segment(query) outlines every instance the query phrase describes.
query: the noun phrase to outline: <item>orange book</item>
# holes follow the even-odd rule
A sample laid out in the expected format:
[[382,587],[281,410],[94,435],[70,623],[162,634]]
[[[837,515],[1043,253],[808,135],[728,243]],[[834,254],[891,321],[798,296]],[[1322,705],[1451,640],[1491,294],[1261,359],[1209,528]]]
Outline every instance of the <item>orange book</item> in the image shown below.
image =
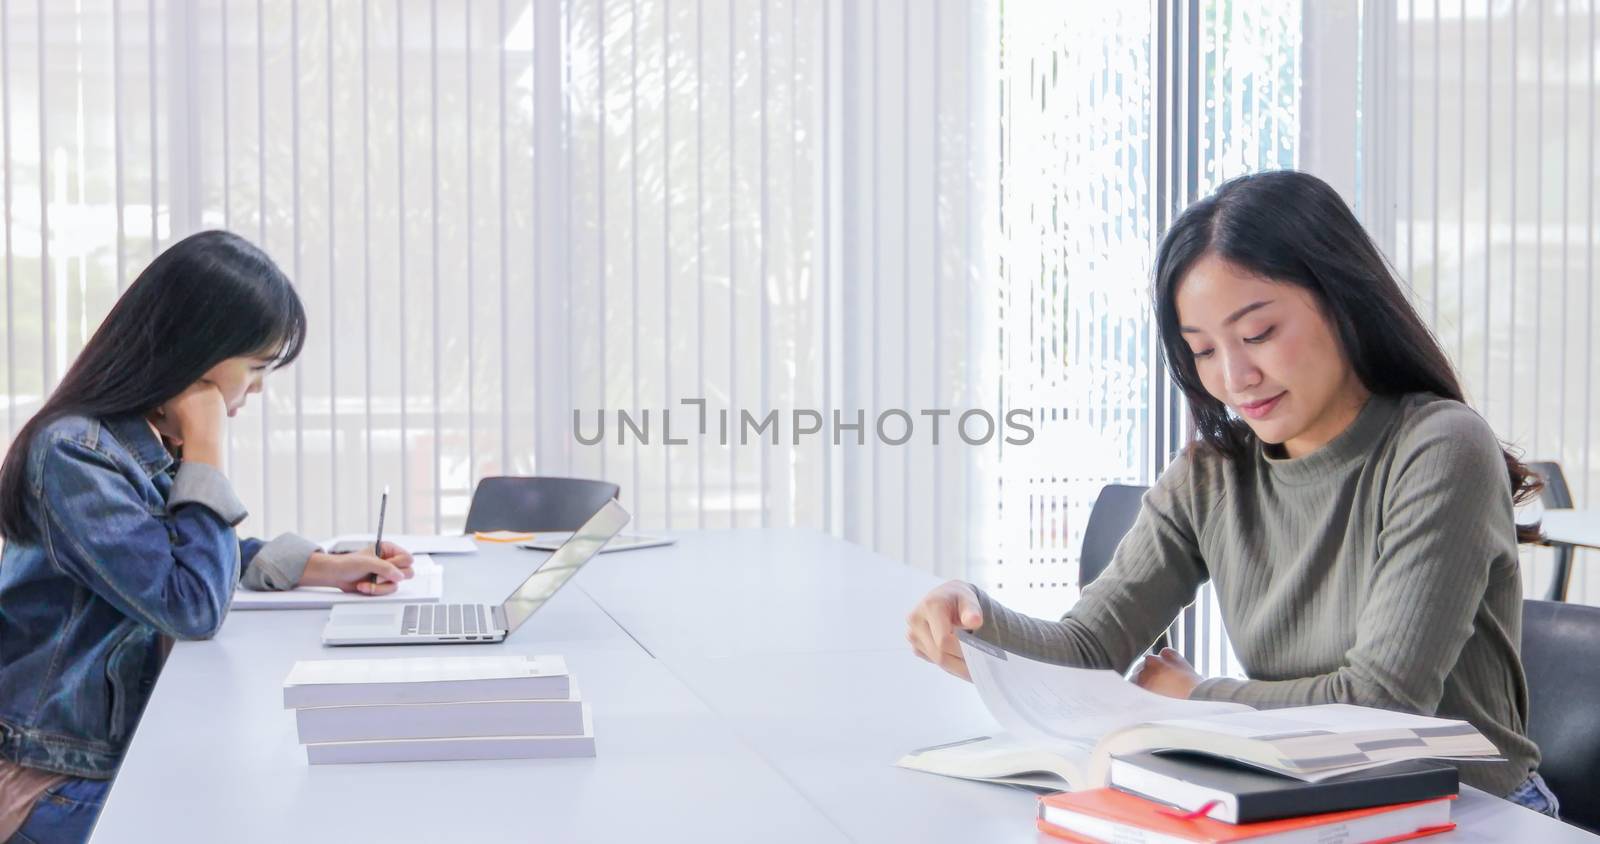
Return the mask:
[[1054,836],[1082,844],[1116,841],[1120,844],[1164,844],[1168,842],[1247,842],[1251,844],[1311,844],[1331,840],[1388,844],[1451,830],[1450,803],[1455,796],[1424,801],[1237,825],[1189,814],[1124,792],[1105,788],[1049,795],[1040,799],[1038,829]]

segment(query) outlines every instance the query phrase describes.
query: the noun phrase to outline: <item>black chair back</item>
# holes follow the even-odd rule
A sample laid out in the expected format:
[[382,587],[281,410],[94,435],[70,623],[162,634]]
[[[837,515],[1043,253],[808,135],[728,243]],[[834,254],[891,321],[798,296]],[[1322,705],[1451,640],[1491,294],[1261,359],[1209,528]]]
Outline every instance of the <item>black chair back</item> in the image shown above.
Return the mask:
[[1524,603],[1521,655],[1528,682],[1530,703],[1529,734],[1542,751],[1539,772],[1560,801],[1562,820],[1600,834],[1600,801],[1595,800],[1595,784],[1600,782],[1600,729],[1596,728],[1595,707],[1600,698],[1600,607],[1528,599]]
[[619,496],[620,487],[612,483],[578,478],[497,476],[482,478],[474,492],[465,528],[466,532],[502,530],[521,531],[569,531],[578,529],[609,500]]
[[[1134,485],[1107,485],[1101,491],[1091,510],[1080,554],[1079,573],[1079,589],[1088,586],[1109,566],[1119,543],[1136,521],[1147,487]],[[1167,634],[1162,634],[1151,647],[1151,652],[1158,653],[1169,644]]]
[[1107,485],[1101,491],[1091,510],[1081,549],[1079,568],[1079,588],[1087,586],[1097,578],[1111,563],[1116,547],[1134,524],[1142,503],[1142,498],[1149,487],[1129,485]]

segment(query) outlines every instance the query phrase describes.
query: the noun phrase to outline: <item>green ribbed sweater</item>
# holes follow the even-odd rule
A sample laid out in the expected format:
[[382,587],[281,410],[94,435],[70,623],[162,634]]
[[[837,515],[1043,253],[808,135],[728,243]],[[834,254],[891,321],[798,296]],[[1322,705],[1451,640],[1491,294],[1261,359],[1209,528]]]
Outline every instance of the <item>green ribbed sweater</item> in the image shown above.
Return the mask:
[[979,590],[985,622],[978,635],[1015,652],[1053,663],[1125,671],[1172,622],[1206,579],[1213,581],[1225,626],[1248,680],[1206,678],[1191,696],[1268,708],[1341,702],[1468,720],[1496,745],[1507,762],[1460,764],[1462,780],[1496,795],[1507,795],[1537,767],[1540,751],[1526,735],[1528,696],[1520,659],[1521,593],[1512,502],[1499,443],[1485,420],[1459,402],[1416,394],[1372,397],[1349,428],[1328,445],[1297,459],[1274,459],[1258,444],[1251,459],[1233,462],[1202,448],[1190,448],[1167,469],[1146,496],[1136,522],[1115,552],[1113,562],[1058,622],[1030,618],[1005,608]]

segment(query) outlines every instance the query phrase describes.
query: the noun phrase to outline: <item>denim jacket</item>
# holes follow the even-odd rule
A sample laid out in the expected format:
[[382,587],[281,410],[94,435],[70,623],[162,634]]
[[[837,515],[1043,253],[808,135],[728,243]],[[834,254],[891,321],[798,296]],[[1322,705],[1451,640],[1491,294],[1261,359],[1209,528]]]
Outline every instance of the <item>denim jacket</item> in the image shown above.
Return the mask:
[[175,462],[149,425],[137,415],[104,420],[68,415],[39,429],[29,447],[27,470],[30,515],[41,533],[37,543],[7,542],[0,558],[0,758],[28,767],[88,778],[112,777],[152,690],[166,651],[161,639],[205,639],[217,633],[241,578],[241,560],[250,560],[242,581],[249,588],[290,588],[298,579],[315,545],[290,534],[269,542],[237,539],[234,527],[247,515],[222,472],[202,463]]

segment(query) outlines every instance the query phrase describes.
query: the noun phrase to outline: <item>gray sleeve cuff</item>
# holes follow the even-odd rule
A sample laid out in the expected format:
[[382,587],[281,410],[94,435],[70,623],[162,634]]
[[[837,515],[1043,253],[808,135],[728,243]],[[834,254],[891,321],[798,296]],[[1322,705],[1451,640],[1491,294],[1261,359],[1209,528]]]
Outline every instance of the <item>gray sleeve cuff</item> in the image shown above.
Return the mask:
[[1245,681],[1229,678],[1219,678],[1205,678],[1190,692],[1190,699],[1197,700],[1243,702],[1239,700],[1238,693],[1244,685]]
[[294,588],[299,583],[310,556],[321,549],[317,544],[296,535],[286,533],[263,545],[246,565],[241,581],[244,588],[260,591],[280,591]]
[[247,517],[247,511],[234,492],[228,479],[217,469],[204,463],[185,461],[180,464],[168,501],[168,512],[175,511],[180,505],[193,503],[207,507],[231,526],[236,526]]

